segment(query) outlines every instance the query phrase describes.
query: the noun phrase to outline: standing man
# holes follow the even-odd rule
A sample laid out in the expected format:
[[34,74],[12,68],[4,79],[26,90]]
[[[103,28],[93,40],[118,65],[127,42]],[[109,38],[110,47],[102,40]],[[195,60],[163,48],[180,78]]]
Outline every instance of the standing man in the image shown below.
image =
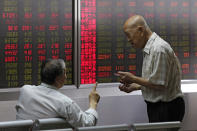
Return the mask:
[[183,98],[183,94],[181,90],[181,69],[179,61],[173,50],[170,45],[155,33],[151,31],[143,17],[139,15],[136,15],[129,18],[125,23],[123,28],[128,40],[134,48],[139,48],[143,50],[143,56],[142,77],[135,76],[132,73],[119,71],[117,74],[120,78],[120,82],[123,84],[119,86],[119,90],[129,93],[136,90],[141,90],[144,98],[147,105],[147,111],[149,122],[154,122],[177,121],[182,121],[185,111],[185,106]]
[[41,84],[37,86],[33,85],[24,85],[20,90],[20,94],[18,102],[16,106],[16,112],[17,110],[16,119],[20,120],[20,119],[24,120],[25,119],[32,119],[32,120],[44,118],[52,118],[59,117],[63,118],[70,124],[74,127],[87,126],[92,126],[96,125],[96,122],[98,118],[98,115],[96,110],[100,97],[98,93],[97,94],[96,89],[95,87],[89,96],[89,109],[84,112],[80,108],[73,100],[58,91],[58,89],[62,88],[65,82],[67,76],[66,75],[66,69],[65,62],[61,59],[48,59],[48,60],[42,63],[41,70]]

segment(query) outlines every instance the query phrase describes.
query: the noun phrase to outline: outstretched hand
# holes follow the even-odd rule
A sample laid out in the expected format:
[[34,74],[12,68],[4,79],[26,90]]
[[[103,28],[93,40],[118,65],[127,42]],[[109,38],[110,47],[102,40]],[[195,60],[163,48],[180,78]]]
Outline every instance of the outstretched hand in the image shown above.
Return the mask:
[[133,73],[127,72],[117,71],[119,72],[115,73],[115,75],[120,77],[120,83],[128,85],[126,84],[130,84],[134,82],[133,80],[135,77],[135,75],[131,74]]
[[139,85],[135,83],[131,83],[133,84],[129,84],[127,85],[123,84],[119,85],[119,89],[124,92],[129,93],[136,90],[140,90],[140,85]]

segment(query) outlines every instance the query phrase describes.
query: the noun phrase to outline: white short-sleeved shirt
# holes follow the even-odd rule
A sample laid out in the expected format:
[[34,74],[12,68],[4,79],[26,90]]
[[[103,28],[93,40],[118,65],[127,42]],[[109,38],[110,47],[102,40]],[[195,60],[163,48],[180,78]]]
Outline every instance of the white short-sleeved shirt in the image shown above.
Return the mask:
[[143,50],[144,57],[143,60],[142,73],[142,77],[146,79],[150,82],[156,85],[162,85],[166,87],[165,89],[156,89],[145,87],[142,86],[142,93],[145,100],[150,102],[165,101],[170,101],[180,96],[183,96],[180,86],[181,86],[181,69],[179,61],[173,50],[169,44],[161,38],[155,33],[153,33],[146,44]]
[[68,97],[58,91],[56,87],[43,83],[42,84],[38,86],[30,85],[24,85],[20,90],[20,94],[18,102],[16,106],[16,112],[17,110],[16,119],[30,119],[34,120],[34,119],[62,117],[66,119],[68,123],[75,127],[86,126],[91,126],[95,125],[98,118],[98,115],[95,109],[90,108],[86,111],[85,112],[81,110],[79,106],[72,100]]

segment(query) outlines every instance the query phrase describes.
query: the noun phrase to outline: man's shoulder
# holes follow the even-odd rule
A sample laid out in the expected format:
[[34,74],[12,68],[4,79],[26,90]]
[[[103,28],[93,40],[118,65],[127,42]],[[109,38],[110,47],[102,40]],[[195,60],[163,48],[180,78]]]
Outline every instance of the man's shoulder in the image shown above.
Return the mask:
[[34,85],[23,85],[20,89],[20,93],[22,93],[29,94],[27,93],[31,94],[36,91],[38,86]]
[[35,85],[24,85],[20,88],[24,88],[35,87]]
[[74,101],[72,99],[64,94],[58,90],[56,90],[48,88],[47,93],[46,95],[55,100],[60,102],[67,103],[71,103]]
[[160,51],[160,53],[173,52],[171,45],[166,41],[160,37],[157,37],[153,45],[153,48],[152,48],[155,52],[159,53]]
[[31,89],[37,87],[34,85],[24,85],[19,89],[22,90],[26,90]]
[[56,98],[62,101],[62,102],[66,102],[67,104],[71,103],[69,104],[73,103],[73,100],[64,94],[60,92],[57,92],[58,98]]

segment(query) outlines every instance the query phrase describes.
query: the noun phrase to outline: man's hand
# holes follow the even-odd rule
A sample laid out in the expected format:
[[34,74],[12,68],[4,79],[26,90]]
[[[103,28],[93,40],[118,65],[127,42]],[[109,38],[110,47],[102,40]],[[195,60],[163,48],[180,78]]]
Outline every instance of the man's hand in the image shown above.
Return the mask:
[[89,104],[91,108],[96,109],[97,105],[98,101],[99,103],[100,97],[96,90],[97,84],[96,82],[95,85],[93,89],[89,95]]
[[120,86],[119,84],[119,89],[124,92],[128,93],[132,92],[129,90],[129,86],[125,85],[126,84],[121,84]]
[[115,75],[120,77],[120,83],[125,84],[132,84],[133,83],[136,76],[129,72],[124,72],[120,71],[115,74]]
[[131,83],[133,84],[126,84],[128,85],[124,84],[119,86],[119,88],[120,90],[125,92],[128,93],[132,92],[136,90],[140,90],[141,88],[139,87],[141,86],[135,83]]

